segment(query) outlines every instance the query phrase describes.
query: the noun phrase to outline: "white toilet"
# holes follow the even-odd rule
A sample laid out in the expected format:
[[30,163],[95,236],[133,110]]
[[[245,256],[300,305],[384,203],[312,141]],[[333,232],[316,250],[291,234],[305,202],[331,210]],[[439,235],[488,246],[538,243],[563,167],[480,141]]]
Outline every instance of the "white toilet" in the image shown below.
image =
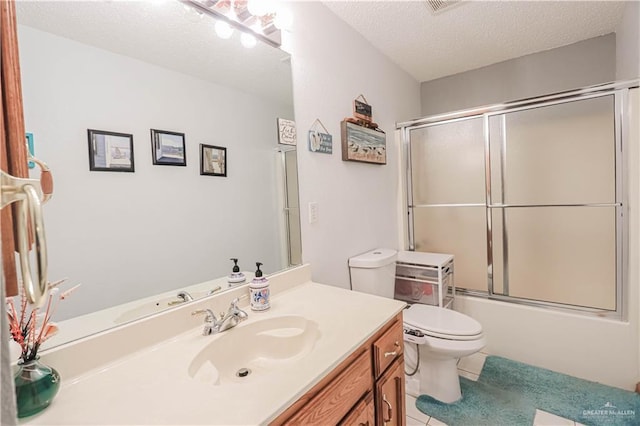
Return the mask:
[[[425,394],[445,403],[453,403],[461,398],[460,384],[457,369],[458,358],[470,355],[482,349],[486,343],[481,324],[468,316],[452,310],[430,305],[414,304],[403,312],[404,319],[405,341],[414,343],[405,344],[406,370],[413,370],[419,359],[419,367],[417,375],[419,379],[418,389],[411,390],[411,386],[407,383],[407,392],[416,396]],[[395,285],[395,270],[397,251],[389,249],[377,249],[349,259],[352,290],[393,298]]]

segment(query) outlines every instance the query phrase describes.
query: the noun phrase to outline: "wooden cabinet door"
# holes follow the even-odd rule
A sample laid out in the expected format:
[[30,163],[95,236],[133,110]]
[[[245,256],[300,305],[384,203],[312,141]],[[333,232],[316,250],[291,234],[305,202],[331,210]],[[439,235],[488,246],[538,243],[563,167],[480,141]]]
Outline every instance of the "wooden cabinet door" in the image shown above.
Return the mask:
[[361,400],[339,424],[339,426],[375,426],[375,407],[373,399],[373,391],[371,391]]
[[302,425],[307,426],[316,425],[321,426],[338,424],[352,409],[373,386],[373,379],[371,363],[371,350],[367,347],[357,358],[336,376],[317,393],[311,393],[300,398],[307,403],[287,420],[283,422],[279,416],[271,425]]
[[395,361],[393,365],[389,369],[378,381],[376,385],[376,424],[382,426],[382,425],[395,426],[405,426],[405,397],[404,374],[404,363],[402,357]]

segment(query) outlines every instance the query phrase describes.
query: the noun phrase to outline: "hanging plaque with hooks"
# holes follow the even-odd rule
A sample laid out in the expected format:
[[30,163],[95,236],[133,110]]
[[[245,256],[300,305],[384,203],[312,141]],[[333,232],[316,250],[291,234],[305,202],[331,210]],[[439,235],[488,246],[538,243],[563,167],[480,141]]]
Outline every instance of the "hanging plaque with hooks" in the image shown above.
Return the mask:
[[325,127],[319,119],[316,119],[312,125],[308,133],[308,146],[310,151],[318,153],[332,154],[332,136]]
[[354,101],[354,117],[369,123],[372,121],[372,107],[368,103],[365,97],[361,93]]

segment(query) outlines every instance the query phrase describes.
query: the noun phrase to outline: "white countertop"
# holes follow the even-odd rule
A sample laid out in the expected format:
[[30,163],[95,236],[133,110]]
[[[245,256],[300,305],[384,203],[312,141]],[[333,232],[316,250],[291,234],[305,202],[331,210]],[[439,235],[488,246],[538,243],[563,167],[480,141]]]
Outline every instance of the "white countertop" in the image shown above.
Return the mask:
[[[74,377],[64,379],[60,391],[50,406],[40,414],[23,420],[24,424],[70,425],[75,424],[196,424],[241,425],[269,423],[320,380],[405,306],[402,302],[319,284],[308,281],[280,292],[272,297],[272,308],[265,312],[254,313],[244,304],[250,318],[233,329],[213,336],[203,336],[201,325],[152,346],[147,347]],[[215,339],[258,320],[282,315],[298,315],[318,323],[320,335],[310,353],[290,364],[289,370],[255,377],[245,383],[231,383],[218,386],[193,379],[188,375],[188,367],[196,354]],[[126,340],[120,343],[127,346]]]

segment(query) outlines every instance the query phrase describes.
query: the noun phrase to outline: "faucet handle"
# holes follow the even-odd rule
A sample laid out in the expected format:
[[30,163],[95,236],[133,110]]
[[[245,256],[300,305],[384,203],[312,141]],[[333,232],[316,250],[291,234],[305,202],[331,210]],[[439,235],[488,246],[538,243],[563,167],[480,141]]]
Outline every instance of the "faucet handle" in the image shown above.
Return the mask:
[[230,305],[228,312],[229,315],[233,315],[235,317],[240,321],[244,320],[248,318],[248,314],[237,306],[238,301],[239,302],[240,298],[236,298],[234,299],[233,299]]
[[205,319],[205,321],[213,322],[217,321],[217,319],[214,313],[209,309],[200,309],[192,312],[191,313],[192,316],[197,315],[205,314],[207,315]]

